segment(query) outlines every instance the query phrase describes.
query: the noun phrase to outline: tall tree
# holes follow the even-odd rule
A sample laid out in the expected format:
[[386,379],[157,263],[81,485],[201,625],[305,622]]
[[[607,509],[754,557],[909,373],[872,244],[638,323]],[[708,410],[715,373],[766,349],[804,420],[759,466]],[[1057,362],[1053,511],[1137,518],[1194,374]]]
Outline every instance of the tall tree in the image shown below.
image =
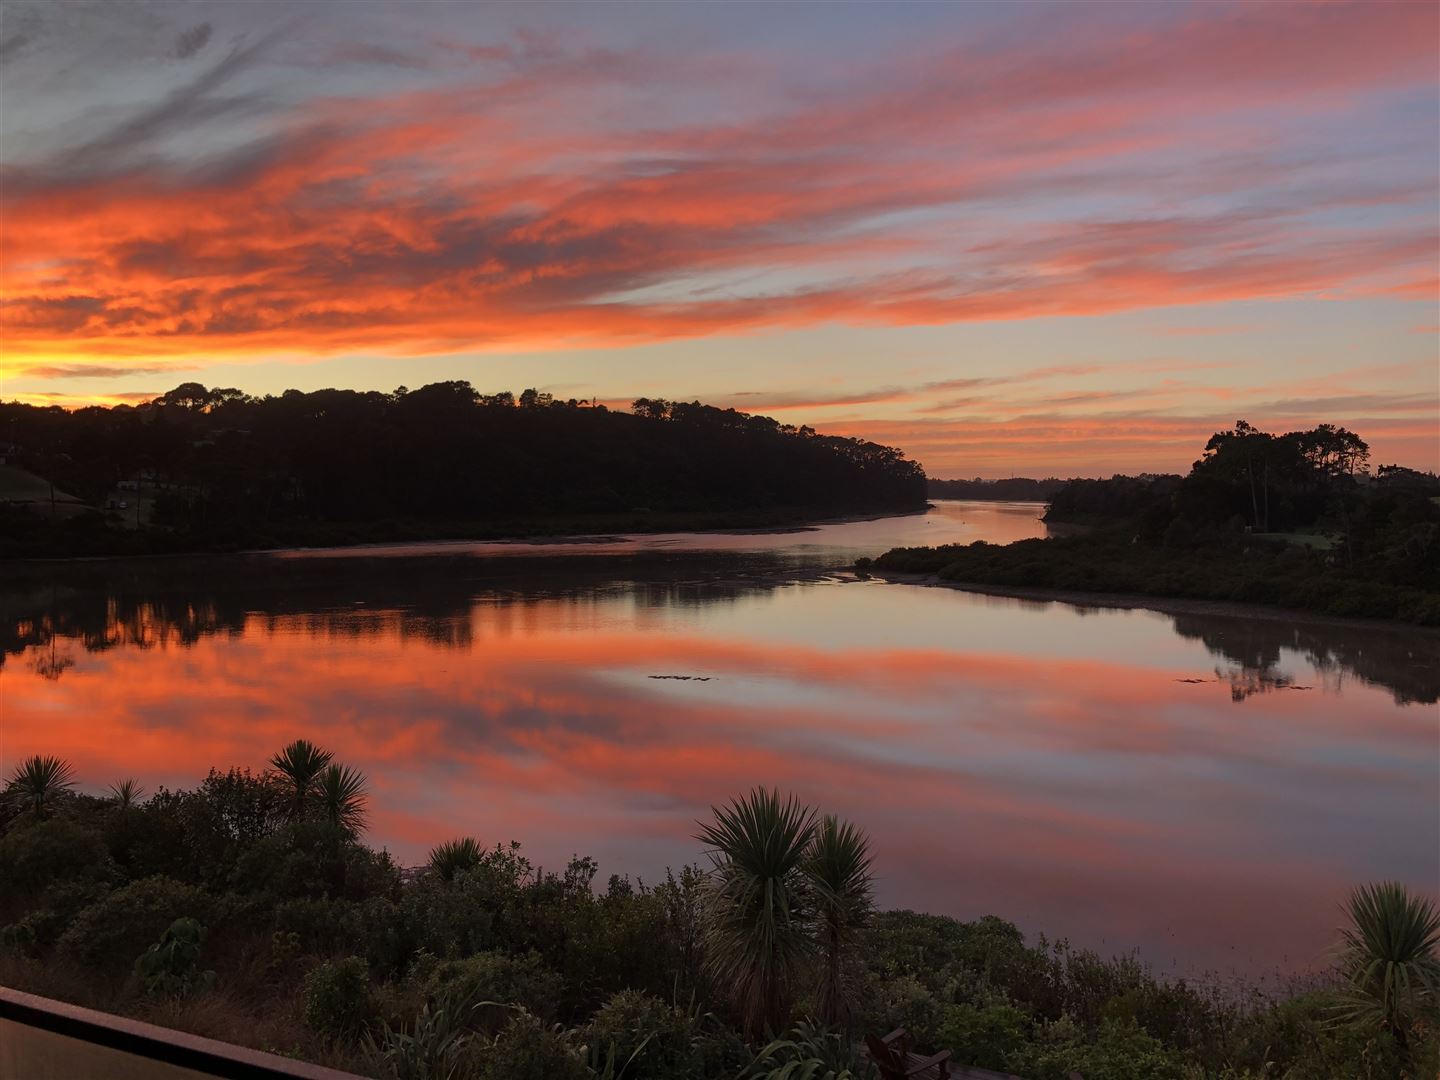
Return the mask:
[[705,963],[710,975],[731,992],[747,1033],[754,1040],[784,1030],[788,1022],[796,984],[813,951],[810,886],[803,864],[815,832],[815,812],[791,798],[782,803],[777,792],[758,789],[714,811],[714,822],[702,826],[697,838],[709,847],[712,864],[705,904]]
[[291,791],[291,816],[298,819],[304,815],[309,800],[316,791],[321,774],[332,761],[333,754],[320,748],[304,739],[297,739],[271,758],[270,764],[284,779]]
[[831,1027],[848,1025],[851,1014],[850,988],[845,961],[873,908],[873,879],[868,837],[853,824],[827,815],[817,828],[804,866],[814,898],[816,940],[820,956],[817,1007],[820,1020]]

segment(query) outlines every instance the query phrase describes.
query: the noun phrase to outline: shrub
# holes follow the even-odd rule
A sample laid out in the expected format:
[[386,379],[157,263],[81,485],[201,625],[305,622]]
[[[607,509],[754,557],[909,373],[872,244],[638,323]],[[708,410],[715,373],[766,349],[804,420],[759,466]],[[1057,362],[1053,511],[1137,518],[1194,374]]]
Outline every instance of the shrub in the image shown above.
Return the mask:
[[906,974],[882,980],[867,987],[862,1014],[865,1029],[885,1032],[901,1026],[906,1028],[919,1046],[932,1046],[944,1019],[946,1002],[929,989],[914,974]]
[[112,972],[128,968],[139,954],[177,919],[188,916],[204,919],[208,916],[209,901],[198,889],[169,878],[157,876],[130,883],[81,911],[59,939],[57,946],[61,953],[84,964]]
[[471,1006],[450,997],[439,1001],[425,1003],[410,1028],[393,1028],[384,1021],[378,1038],[367,1032],[363,1040],[364,1051],[379,1074],[397,1080],[453,1080],[462,1074],[466,1053],[473,1039],[465,1026]]
[[518,1010],[508,1021],[490,1046],[480,1073],[480,1080],[593,1080],[593,1075],[583,1060],[583,1052],[570,1035],[557,1027],[547,1026],[537,1017],[524,1010]]
[[[427,999],[433,1001],[448,999],[475,1005],[490,1001],[498,1006],[518,1005],[538,1017],[553,1020],[556,1002],[563,990],[563,981],[559,975],[547,968],[541,958],[533,953],[517,957],[492,950],[460,960],[441,961],[428,973],[422,988]],[[497,1028],[510,1018],[511,1011],[492,1006],[473,1013],[475,1022],[490,1028]]]
[[304,1021],[307,1026],[322,1034],[338,1038],[356,1035],[375,1013],[368,970],[363,958],[351,956],[343,959],[322,964],[307,976],[304,985]]
[[956,1060],[969,1066],[1000,1070],[1008,1067],[1028,1038],[1028,1025],[1026,1015],[1012,1005],[994,1005],[984,1008],[967,1005],[952,1005],[945,1009],[936,1040],[939,1045],[952,1051]]
[[304,897],[280,902],[274,909],[274,927],[276,932],[296,934],[303,950],[325,954],[341,948],[352,948],[359,944],[362,937],[360,917],[357,905],[351,901],[309,897]]
[[147,995],[181,997],[213,985],[214,971],[200,971],[198,965],[201,948],[206,933],[205,927],[193,918],[186,917],[176,920],[164,933],[159,942],[151,945],[136,961],[135,971]]
[[100,881],[113,879],[116,869],[99,834],[74,821],[63,818],[40,819],[33,817],[21,817],[0,840],[0,892],[23,898],[57,882],[80,880]]
[[38,951],[38,936],[33,925],[29,921],[23,920],[16,923],[9,924],[0,929],[0,947],[19,956],[35,956]]
[[617,1069],[623,1066],[626,1080],[679,1080],[691,1076],[703,1080],[692,1039],[692,1025],[688,1016],[660,999],[637,990],[623,990],[611,996],[593,1017],[585,1033],[594,1052],[598,1052],[602,1061],[612,1056]]
[[1066,1018],[1044,1026],[1036,1042],[1024,1047],[1006,1066],[1036,1080],[1066,1080],[1072,1071],[1077,1071],[1088,1080],[1181,1080],[1184,1068],[1183,1059],[1179,1053],[1168,1048],[1135,1025],[1106,1021],[1095,1039],[1087,1038],[1083,1029]]
[[802,1022],[783,1037],[774,1040],[761,1049],[742,1075],[745,1080],[863,1080],[874,1077],[876,1073],[873,1063],[858,1054],[849,1038]]
[[296,821],[257,841],[239,858],[233,878],[236,888],[278,900],[327,896],[355,900],[398,892],[399,874],[388,854],[374,852],[356,842],[344,828],[327,821]]

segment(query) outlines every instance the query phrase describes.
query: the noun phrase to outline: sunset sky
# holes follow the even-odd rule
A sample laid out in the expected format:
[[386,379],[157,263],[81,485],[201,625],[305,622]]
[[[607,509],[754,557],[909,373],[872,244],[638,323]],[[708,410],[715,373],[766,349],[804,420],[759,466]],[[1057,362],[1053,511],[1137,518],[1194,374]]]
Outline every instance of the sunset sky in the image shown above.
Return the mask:
[[143,3],[6,1],[0,12],[1,397],[66,405],[144,400],[188,379],[261,393],[335,386],[382,390],[459,377],[486,391],[533,386],[564,398],[692,397],[901,446],[934,476],[1075,475],[1186,468],[1210,433],[1241,417],[1274,431],[1337,422],[1369,438],[1375,462],[1439,469],[1440,4],[781,4]]

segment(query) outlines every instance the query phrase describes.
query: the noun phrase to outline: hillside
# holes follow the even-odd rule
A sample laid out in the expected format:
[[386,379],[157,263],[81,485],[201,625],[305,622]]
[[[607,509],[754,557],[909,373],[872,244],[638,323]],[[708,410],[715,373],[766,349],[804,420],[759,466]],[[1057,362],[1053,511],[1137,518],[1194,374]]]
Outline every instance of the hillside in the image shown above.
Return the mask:
[[103,506],[117,487],[142,487],[154,497],[143,527],[126,535],[117,522],[97,516],[58,531],[32,514],[8,509],[0,534],[0,554],[99,553],[156,550],[232,550],[236,547],[611,529],[738,527],[781,524],[843,514],[897,512],[925,506],[924,470],[893,448],[701,404],[641,399],[625,412],[535,393],[482,395],[463,381],[389,393],[330,390],[262,397],[188,384],[142,406],[66,410],[0,404],[0,423],[12,434],[25,467]]

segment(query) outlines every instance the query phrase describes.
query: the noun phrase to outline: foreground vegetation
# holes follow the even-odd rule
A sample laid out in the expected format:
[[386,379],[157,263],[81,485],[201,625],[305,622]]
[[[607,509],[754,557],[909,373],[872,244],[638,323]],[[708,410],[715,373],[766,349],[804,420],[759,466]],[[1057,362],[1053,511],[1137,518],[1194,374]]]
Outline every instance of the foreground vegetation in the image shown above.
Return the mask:
[[[329,390],[261,397],[188,383],[143,405],[78,410],[0,403],[0,429],[17,444],[7,452],[11,461],[98,508],[94,514],[55,518],[45,498],[25,509],[0,501],[0,557],[232,550],[300,544],[325,545],[384,540],[461,538],[624,529],[758,527],[846,514],[914,510],[925,506],[925,474],[893,448],[701,404],[639,398],[627,412],[535,392],[484,394],[458,380],[387,393]],[[143,496],[150,513],[118,510]]]
[[1053,495],[1046,521],[1086,527],[1084,532],[999,546],[981,543],[930,548],[894,549],[860,568],[935,574],[944,580],[975,585],[1116,593],[1275,605],[1337,616],[1387,618],[1435,627],[1440,621],[1440,479],[1395,466],[1383,466],[1372,477],[1365,468],[1369,448],[1351,432],[1325,427],[1278,436],[1262,433],[1241,422],[1233,431],[1216,433],[1188,476],[1153,476],[1073,481]]
[[425,866],[409,872],[361,842],[367,811],[366,778],[302,739],[276,754],[265,773],[212,772],[196,789],[145,794],[133,780],[115,784],[105,798],[76,794],[72,768],[58,758],[32,757],[9,778],[0,819],[0,983],[382,1078],[693,1080],[712,1077],[836,1080],[873,1075],[854,1047],[859,1034],[907,1026],[920,1046],[952,1049],[956,1061],[1048,1080],[1079,1070],[1088,1080],[1432,1077],[1440,1065],[1436,1020],[1440,919],[1433,905],[1392,884],[1359,889],[1353,896],[1333,987],[1279,1000],[1157,980],[1133,958],[1106,959],[1057,941],[1027,945],[1016,927],[993,916],[970,922],[903,911],[873,911],[869,843],[857,827],[761,790],[720,809],[698,833],[711,865],[684,868],[652,886],[614,875],[599,889],[595,862],[577,857],[560,873],[537,871],[515,844],[488,847],[467,836],[437,846]]

